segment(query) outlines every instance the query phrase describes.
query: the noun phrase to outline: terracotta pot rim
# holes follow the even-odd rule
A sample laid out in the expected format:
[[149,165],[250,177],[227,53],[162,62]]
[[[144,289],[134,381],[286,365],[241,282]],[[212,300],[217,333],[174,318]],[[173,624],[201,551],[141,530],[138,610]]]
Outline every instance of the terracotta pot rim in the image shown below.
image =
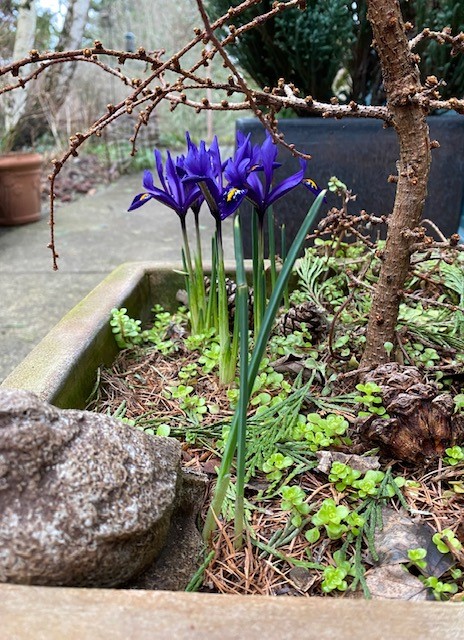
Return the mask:
[[41,154],[34,152],[10,152],[0,154],[0,170],[4,170],[8,168],[12,165],[15,166],[19,165],[24,166],[30,165],[35,166],[41,164],[43,160],[43,156]]

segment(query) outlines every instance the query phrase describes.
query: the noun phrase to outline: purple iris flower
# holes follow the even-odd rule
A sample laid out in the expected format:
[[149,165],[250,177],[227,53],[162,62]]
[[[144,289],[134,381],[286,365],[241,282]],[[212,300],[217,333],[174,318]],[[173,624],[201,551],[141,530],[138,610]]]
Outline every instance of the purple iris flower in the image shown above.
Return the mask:
[[[276,160],[278,150],[271,137],[268,133],[266,138],[262,145],[252,146],[248,137],[236,138],[239,143],[236,154],[226,167],[226,174],[231,184],[238,188],[246,189],[246,196],[253,204],[262,222],[267,208],[295,187],[302,181],[306,167],[306,161],[300,158],[300,170],[280,182],[276,186],[272,187],[273,174],[275,169],[281,165]],[[259,176],[262,170],[264,177],[263,181]]]
[[166,163],[164,172],[161,154],[157,149],[154,152],[158,176],[161,184],[161,188],[155,187],[152,172],[145,170],[142,183],[145,191],[135,196],[128,210],[131,211],[143,205],[152,198],[161,202],[170,208],[174,210],[181,219],[185,218],[188,209],[197,205],[199,199],[203,197],[198,186],[194,184],[185,184],[182,180],[183,175],[185,175],[182,158],[178,158],[175,164],[168,150],[167,155]]
[[244,135],[241,131],[237,131],[237,141],[236,150],[233,158],[230,158],[226,164],[224,173],[230,185],[236,188],[243,188],[250,172],[261,168],[260,161],[260,145],[252,145],[250,139],[252,134]]
[[[312,193],[317,196],[321,193],[322,189],[320,189],[314,180],[310,178],[307,178],[302,180],[302,184]],[[323,202],[327,203],[327,200],[324,196]]]
[[183,184],[195,183],[199,185],[210,210],[217,221],[223,220],[235,212],[245,197],[247,192],[245,188],[240,188],[230,185],[223,187],[223,168],[217,137],[214,139],[208,151],[205,142],[201,140],[199,148],[195,145],[187,134],[188,151],[183,166],[186,175],[183,179]]

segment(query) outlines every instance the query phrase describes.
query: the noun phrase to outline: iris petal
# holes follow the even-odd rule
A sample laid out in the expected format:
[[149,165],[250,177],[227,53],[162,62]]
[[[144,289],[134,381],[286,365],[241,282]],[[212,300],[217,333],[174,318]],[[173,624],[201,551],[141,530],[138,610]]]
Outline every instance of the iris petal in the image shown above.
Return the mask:
[[224,192],[220,208],[220,214],[221,220],[223,220],[235,212],[243,201],[247,194],[247,189],[238,189],[234,187],[230,187]]
[[269,194],[267,200],[268,206],[273,203],[295,187],[302,181],[306,167],[306,161],[300,158],[300,171],[295,173],[281,181]]
[[162,158],[161,153],[156,148],[154,152],[155,157],[155,161],[160,182],[164,191],[166,191],[167,190],[164,177]]
[[128,210],[129,211],[131,211],[140,207],[150,200],[153,196],[147,193],[142,193],[135,196]]
[[260,178],[257,173],[250,173],[247,180],[248,194],[248,198],[254,205],[258,210],[265,210],[266,206],[265,201],[265,194],[264,187]]
[[264,174],[265,178],[265,182],[266,192],[269,192],[272,182],[274,167],[273,165],[277,155],[277,148],[269,134],[267,134],[266,138],[261,147],[261,156]]
[[[319,193],[323,190],[319,188],[314,180],[310,178],[307,178],[302,180],[302,184],[310,191],[315,195],[319,195]],[[327,199],[325,196],[323,200],[326,204],[327,203]]]
[[167,188],[166,190],[168,190],[176,202],[180,203],[184,201],[184,191],[181,184],[179,177],[177,173],[175,165],[169,152],[167,152],[166,166]]
[[154,186],[153,176],[151,172],[147,170],[145,170],[143,176],[142,184],[144,188],[148,191],[152,191],[155,187]]

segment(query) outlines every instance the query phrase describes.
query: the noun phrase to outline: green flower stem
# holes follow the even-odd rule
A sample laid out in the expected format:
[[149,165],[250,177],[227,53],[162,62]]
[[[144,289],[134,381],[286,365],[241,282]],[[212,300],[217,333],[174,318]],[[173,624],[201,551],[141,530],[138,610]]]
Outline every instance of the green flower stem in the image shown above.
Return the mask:
[[259,285],[257,284],[258,270],[258,215],[254,209],[252,214],[251,229],[252,253],[252,283],[254,295],[253,318],[254,316],[254,330],[256,330],[258,319],[258,313],[259,301],[257,298],[257,290]]
[[194,214],[196,245],[196,250],[194,262],[195,266],[195,285],[199,302],[199,333],[210,327],[207,323],[207,307],[205,285],[203,263],[201,241],[201,236],[199,222],[199,211],[195,211]]
[[[286,228],[285,224],[281,224],[281,259],[283,263],[286,259],[287,251],[287,247]],[[289,309],[289,294],[288,283],[284,289],[283,297],[285,309]]]
[[276,265],[276,256],[275,233],[275,219],[272,204],[268,209],[267,213],[268,219],[268,240],[269,254],[270,264],[271,286],[271,291],[275,286],[277,276]]
[[196,240],[196,251],[197,257],[201,264],[203,264],[202,254],[201,239],[201,235],[199,221],[199,211],[195,210],[194,213],[195,232]]
[[[272,292],[259,334],[256,340],[248,371],[248,397],[250,396],[269,337],[284,289],[292,272],[293,266],[307,235],[315,220],[325,195],[325,189],[318,196],[308,212],[293,242],[276,282],[276,286]],[[220,513],[230,476],[230,470],[237,444],[238,432],[238,410],[233,417],[222,460],[218,475],[217,486],[206,519],[203,531],[204,540],[208,541],[214,529],[215,523],[215,515]]]
[[219,379],[221,384],[228,384],[233,381],[235,376],[236,362],[233,357],[234,351],[229,329],[229,318],[225,277],[224,257],[223,250],[221,221],[217,218],[216,229],[217,253],[217,278],[218,300],[218,326],[219,340],[221,351],[219,362]]
[[207,329],[218,326],[217,288],[214,286],[217,280],[217,240],[215,236],[213,236],[211,244],[212,244],[211,250],[212,260],[210,282],[210,288],[207,305],[206,318],[206,327]]
[[245,527],[244,504],[245,471],[246,449],[247,409],[249,400],[248,383],[248,289],[245,270],[239,217],[236,216],[234,222],[234,240],[236,267],[237,294],[236,299],[236,326],[238,326],[240,345],[240,381],[239,385],[240,391],[237,412],[237,450],[236,473],[236,497],[234,530],[235,528],[235,548],[241,548],[243,541],[243,532]]
[[255,304],[258,299],[257,326],[255,323],[254,334],[255,336],[259,334],[265,311],[266,305],[266,292],[265,279],[264,256],[264,219],[259,217],[258,218],[258,260],[257,264],[258,268],[257,275],[257,288],[254,293]]
[[192,263],[191,255],[186,226],[185,217],[180,217],[183,242],[183,251],[184,263],[187,273],[187,280],[186,287],[188,296],[188,300],[190,312],[190,317],[192,333],[198,333],[200,329],[199,322],[200,322],[200,318],[198,294],[196,283],[196,275]]
[[264,238],[263,221],[255,209],[252,218],[252,257],[253,269],[254,317],[254,335],[256,336],[259,330],[264,312],[264,297],[265,293],[264,288],[265,277],[264,270]]

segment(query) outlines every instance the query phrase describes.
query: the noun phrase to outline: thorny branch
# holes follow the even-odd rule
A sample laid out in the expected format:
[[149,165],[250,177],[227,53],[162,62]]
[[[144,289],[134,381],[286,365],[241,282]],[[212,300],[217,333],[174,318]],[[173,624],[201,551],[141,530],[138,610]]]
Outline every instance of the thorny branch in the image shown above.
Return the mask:
[[[227,50],[243,34],[283,11],[293,8],[306,9],[305,0],[276,1],[268,12],[262,13],[240,27],[235,27],[232,20],[250,8],[259,4],[261,0],[246,0],[211,23],[205,10],[203,0],[196,0],[203,26],[194,29],[194,37],[174,54],[164,61],[165,50],[147,51],[141,46],[135,53],[107,48],[97,40],[92,47],[69,51],[43,52],[32,50],[28,56],[0,68],[0,77],[13,77],[13,81],[0,87],[0,95],[26,86],[53,65],[71,61],[91,63],[119,79],[129,90],[127,97],[116,104],[108,104],[106,113],[102,115],[84,132],[76,132],[70,139],[68,148],[58,159],[53,160],[53,169],[50,175],[50,217],[51,239],[49,246],[52,252],[54,269],[58,268],[54,232],[54,205],[55,179],[70,156],[76,156],[81,145],[92,136],[99,136],[106,127],[124,114],[138,115],[131,140],[133,156],[137,151],[136,142],[141,127],[147,125],[152,114],[163,101],[168,101],[172,111],[180,105],[200,112],[204,110],[227,111],[251,110],[271,134],[274,140],[288,148],[296,156],[309,157],[287,143],[279,131],[276,115],[283,109],[291,108],[303,112],[336,118],[351,117],[381,119],[388,127],[391,123],[391,115],[388,106],[366,106],[351,102],[347,105],[339,104],[335,97],[327,104],[316,101],[310,96],[300,97],[298,88],[281,78],[274,88],[265,87],[259,90],[250,87],[237,69]],[[441,82],[431,75],[420,90],[409,97],[427,112],[437,109],[453,110],[464,115],[464,100],[441,100],[439,92]],[[434,39],[439,43],[452,45],[452,56],[464,50],[464,34],[453,35],[447,27],[440,32],[425,29],[409,41],[411,52],[424,39]],[[227,83],[213,81],[207,74],[201,75],[201,69],[209,66],[217,54],[222,58],[223,65],[232,71]],[[115,60],[121,67],[129,60],[145,63],[146,77],[130,78],[117,68],[104,61],[101,57]],[[213,89],[223,93],[225,97],[217,102],[191,97],[191,91]],[[203,45],[194,64],[187,66],[182,64],[186,54]],[[28,70],[26,75],[20,76],[20,71]]]

